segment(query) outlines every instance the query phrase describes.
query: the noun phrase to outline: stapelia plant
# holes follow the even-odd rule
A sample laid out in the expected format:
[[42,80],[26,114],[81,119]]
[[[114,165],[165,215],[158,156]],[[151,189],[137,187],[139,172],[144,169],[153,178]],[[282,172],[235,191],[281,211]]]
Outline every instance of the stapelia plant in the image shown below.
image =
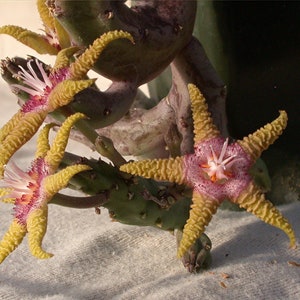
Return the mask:
[[[243,140],[231,143],[227,137],[225,106],[226,91],[224,84],[211,65],[199,41],[192,36],[197,1],[175,0],[132,1],[131,8],[122,1],[103,1],[37,0],[37,7],[45,28],[42,34],[32,32],[20,26],[8,25],[0,28],[0,34],[8,34],[41,54],[47,53],[57,56],[53,68],[30,56],[26,60],[18,57],[1,61],[2,76],[18,96],[21,108],[0,131],[0,170],[3,177],[1,200],[15,204],[13,223],[0,244],[1,262],[14,250],[28,231],[30,251],[39,258],[46,258],[51,256],[42,249],[41,244],[46,228],[47,203],[53,203],[70,207],[83,208],[103,206],[109,210],[111,218],[120,222],[142,226],[152,226],[170,231],[178,230],[179,253],[190,272],[209,266],[211,243],[203,231],[222,201],[226,198],[253,213],[268,223],[284,230],[289,237],[291,246],[295,245],[294,232],[289,224],[264,196],[255,182],[255,162],[263,151],[282,133],[287,121],[286,113],[282,111],[277,119]],[[36,157],[29,171],[23,172],[10,161],[11,156],[30,139],[44,122],[48,123],[54,120],[63,123],[51,148],[46,139],[51,125],[42,130],[38,143]],[[169,65],[171,70],[172,83],[167,96],[160,100],[148,98],[139,89],[140,85],[156,78]],[[64,153],[71,126],[76,120],[76,127],[70,134],[71,138],[87,145],[109,159],[112,163],[79,157],[74,153]],[[87,74],[90,68],[113,81],[107,91],[101,91]],[[57,192],[68,183],[69,188],[75,188],[85,193],[83,197],[73,197]],[[126,164],[125,155],[153,159]],[[208,113],[203,94],[207,100],[212,116]],[[65,180],[60,181],[62,174],[66,175]]]
[[250,168],[254,162],[268,146],[274,142],[286,126],[287,118],[285,111],[281,111],[279,117],[271,123],[260,129],[242,140],[229,144],[228,138],[222,138],[219,131],[213,123],[202,95],[194,85],[189,85],[194,123],[194,154],[188,154],[184,156],[175,158],[147,160],[122,165],[121,170],[134,174],[158,180],[166,180],[180,184],[185,183],[193,188],[193,203],[191,207],[190,216],[183,230],[183,237],[178,250],[178,256],[183,256],[187,250],[191,247],[203,232],[220,204],[227,199],[253,213],[264,221],[283,230],[290,237],[290,246],[295,248],[295,235],[289,223],[271,203],[265,199],[263,194],[253,181],[249,174]]
[[0,189],[1,201],[8,202],[14,204],[14,219],[6,234],[0,242],[0,263],[20,244],[27,232],[30,251],[35,256],[42,259],[51,257],[52,254],[45,252],[41,246],[43,238],[46,232],[48,209],[47,204],[56,193],[67,185],[72,176],[82,171],[89,170],[89,166],[82,164],[76,164],[65,168],[56,173],[65,151],[71,127],[78,119],[85,117],[80,112],[71,116],[63,123],[56,136],[50,148],[48,141],[48,134],[50,129],[53,125],[47,125],[41,132],[39,136],[35,158],[29,170],[25,172],[20,169],[12,162],[6,168],[2,185],[4,186]]

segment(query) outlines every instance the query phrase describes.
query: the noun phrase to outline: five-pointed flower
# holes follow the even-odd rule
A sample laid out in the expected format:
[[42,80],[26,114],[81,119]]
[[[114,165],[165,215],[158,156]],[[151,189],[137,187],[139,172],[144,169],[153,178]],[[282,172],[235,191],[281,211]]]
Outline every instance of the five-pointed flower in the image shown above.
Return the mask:
[[[65,48],[58,53],[54,67],[51,69],[50,74],[44,69],[44,65],[37,60],[29,60],[27,65],[28,71],[20,66],[21,71],[18,74],[18,78],[23,84],[15,84],[13,88],[21,90],[29,94],[30,98],[21,108],[0,130],[0,178],[3,174],[4,166],[15,152],[34,135],[45,119],[48,113],[52,112],[57,109],[70,103],[75,95],[93,84],[95,80],[89,79],[85,79],[87,73],[92,67],[107,44],[116,39],[122,38],[126,38],[133,42],[133,40],[130,34],[122,31],[113,31],[104,34],[99,38],[74,62],[70,64],[70,59],[78,49],[77,47]],[[33,64],[38,68],[38,72],[34,69]]]
[[3,181],[0,190],[1,201],[14,204],[14,218],[7,232],[0,242],[0,263],[20,244],[27,232],[30,251],[35,256],[42,259],[51,257],[53,255],[42,250],[42,241],[46,232],[47,224],[48,207],[47,204],[56,193],[67,185],[72,176],[80,172],[91,169],[88,165],[78,164],[69,166],[55,173],[62,159],[68,139],[71,128],[75,122],[84,117],[82,113],[77,113],[67,118],[59,130],[50,148],[48,137],[49,131],[53,124],[46,125],[41,131],[38,140],[35,158],[29,170],[25,172],[20,169],[12,162],[11,166],[6,168]]
[[48,54],[53,55],[57,54],[60,50],[65,48],[70,47],[70,40],[68,35],[64,28],[60,24],[51,14],[50,10],[46,5],[46,0],[37,0],[37,6],[40,17],[43,23],[45,29],[43,34],[38,34],[27,29],[18,26],[12,25],[8,25],[0,27],[0,34],[5,34],[9,35],[13,37],[20,42],[33,49],[40,54]]
[[194,122],[194,153],[175,158],[147,160],[129,163],[120,167],[121,171],[157,180],[169,181],[181,184],[186,184],[193,188],[193,196],[189,219],[183,229],[183,236],[178,251],[178,256],[181,257],[204,231],[223,200],[227,199],[254,214],[267,223],[282,229],[289,236],[291,248],[295,246],[295,235],[289,223],[273,205],[270,201],[266,200],[264,195],[249,174],[249,169],[264,150],[268,148],[281,134],[287,123],[287,115],[285,111],[280,111],[279,117],[272,122],[241,140],[231,143],[220,135],[219,131],[213,123],[203,96],[195,85],[188,85]]

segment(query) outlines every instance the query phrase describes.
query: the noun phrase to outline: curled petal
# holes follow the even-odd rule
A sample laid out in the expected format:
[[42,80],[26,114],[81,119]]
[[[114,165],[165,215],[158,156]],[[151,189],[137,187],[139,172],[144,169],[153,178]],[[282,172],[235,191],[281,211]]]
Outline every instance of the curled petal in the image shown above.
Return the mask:
[[122,165],[120,168],[121,171],[129,173],[133,175],[136,175],[157,180],[175,182],[181,185],[184,181],[183,162],[183,157],[177,157],[177,158],[146,160],[144,160],[135,162],[131,162],[127,164]]
[[56,170],[61,161],[64,154],[71,128],[77,121],[85,117],[85,115],[81,113],[76,113],[67,118],[63,123],[56,135],[52,145],[45,157],[45,160],[47,164],[51,166],[54,170]]
[[54,124],[47,124],[41,131],[39,134],[37,142],[37,147],[35,155],[36,158],[41,157],[45,157],[46,154],[50,148],[49,141],[49,132],[52,127],[56,125]]
[[241,207],[252,213],[265,222],[282,230],[287,234],[290,240],[290,247],[294,248],[296,244],[296,240],[294,232],[291,226],[287,220],[282,215],[278,210],[270,201],[266,200],[264,195],[259,188],[252,183],[251,182],[247,189],[236,199],[231,202],[237,203]]
[[93,43],[75,62],[70,65],[70,73],[73,79],[78,79],[83,78],[87,73],[93,66],[97,60],[101,53],[109,43],[116,39],[125,38],[129,40],[134,43],[133,37],[129,33],[119,30],[121,31],[115,30],[117,31],[110,31],[104,34],[93,42]]
[[188,84],[188,88],[191,101],[191,107],[193,115],[194,125],[194,134],[195,134],[194,138],[195,144],[203,140],[220,136],[220,132],[214,124],[210,114],[204,97],[197,87],[192,84]]
[[49,43],[45,37],[36,33],[18,26],[12,25],[5,25],[7,26],[0,27],[0,34],[7,34],[13,37],[20,42],[27,46],[28,46],[33,49],[40,54],[57,54],[58,50]]
[[48,112],[51,112],[62,106],[69,104],[77,93],[83,90],[92,85],[92,84],[96,81],[92,79],[90,80],[79,80],[75,81],[71,80],[65,80],[57,85],[52,91],[49,96],[48,103]]
[[19,118],[19,122],[11,131],[2,142],[0,148],[0,176],[3,176],[4,170],[4,166],[9,160],[13,154],[33,136],[36,132],[43,122],[46,116],[46,112],[38,112],[40,113],[33,112],[25,113],[19,112],[17,113],[18,117],[14,116],[13,118]]
[[17,220],[13,220],[13,221],[0,243],[0,263],[2,263],[6,257],[18,247],[21,243],[27,231],[25,226],[18,223]]
[[42,21],[45,27],[49,29],[55,31],[54,18],[50,13],[48,6],[47,8],[46,1],[44,0],[37,0],[37,3],[36,3],[39,14]]
[[77,47],[70,47],[60,51],[57,55],[55,63],[53,67],[52,72],[54,72],[61,69],[69,66],[70,65],[70,61],[71,57],[80,49]]
[[203,196],[195,192],[193,194],[193,203],[191,206],[190,215],[188,220],[184,227],[182,239],[179,246],[177,253],[178,257],[182,257],[185,253],[194,243],[200,236],[204,232],[205,228],[209,223],[212,217],[216,212],[219,206],[219,202],[213,199],[208,198],[207,196]]
[[34,256],[40,259],[45,259],[49,258],[53,256],[53,254],[45,252],[42,248],[41,245],[42,245],[42,241],[46,232],[47,226],[47,216],[48,212],[47,209],[47,205],[46,205],[41,209],[36,209],[30,213],[27,219],[27,224],[28,238],[29,248],[33,256]]
[[67,33],[61,25],[52,15],[47,5],[45,0],[37,0],[37,8],[42,21],[45,27],[46,33],[52,33],[56,34],[57,38],[58,39],[60,48],[65,48],[70,46],[70,41],[69,37]]
[[89,170],[92,168],[88,167],[90,166],[77,164],[78,165],[71,165],[55,174],[49,176],[44,179],[43,185],[46,193],[49,200],[50,201],[53,196],[54,195],[60,190],[67,186],[68,183],[72,177],[76,174],[80,172]]
[[244,140],[239,140],[238,142],[242,147],[254,160],[258,159],[263,151],[267,149],[270,145],[274,143],[276,139],[280,136],[287,125],[287,121],[288,119],[286,111],[280,111],[280,116],[272,122],[267,124],[253,133],[242,139]]

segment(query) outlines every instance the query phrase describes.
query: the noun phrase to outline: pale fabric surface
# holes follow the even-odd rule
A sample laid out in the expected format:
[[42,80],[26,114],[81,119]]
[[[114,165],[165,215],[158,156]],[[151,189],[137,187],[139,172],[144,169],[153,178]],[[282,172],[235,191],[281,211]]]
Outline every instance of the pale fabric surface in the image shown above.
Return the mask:
[[[300,250],[288,250],[288,240],[284,233],[259,221],[256,217],[244,212],[218,211],[208,228],[207,232],[213,243],[213,264],[210,270],[197,275],[187,273],[176,256],[176,245],[174,237],[170,234],[153,228],[143,228],[110,222],[107,212],[103,210],[100,216],[96,215],[93,209],[77,210],[50,205],[48,230],[43,243],[45,250],[54,253],[54,257],[48,260],[38,260],[32,257],[28,249],[26,237],[21,246],[10,255],[0,266],[0,299],[219,299],[300,299],[300,267],[289,265],[288,261],[300,262]],[[0,1],[0,25],[12,23],[35,30],[41,27],[35,14],[34,1],[8,1]],[[0,79],[1,126],[16,111],[17,107],[15,99],[2,79]],[[8,37],[0,36],[0,57],[30,54],[35,55],[33,51],[20,45]],[[300,241],[300,202],[280,207],[295,229],[298,242]],[[15,155],[15,162],[24,169],[28,168],[34,149],[34,140]],[[0,204],[0,236],[2,237],[12,220],[11,211],[12,206],[8,204]],[[82,148],[81,153],[87,156],[93,155],[89,150]],[[69,150],[74,149],[74,143],[70,143]],[[229,274],[230,278],[225,279],[223,273]]]

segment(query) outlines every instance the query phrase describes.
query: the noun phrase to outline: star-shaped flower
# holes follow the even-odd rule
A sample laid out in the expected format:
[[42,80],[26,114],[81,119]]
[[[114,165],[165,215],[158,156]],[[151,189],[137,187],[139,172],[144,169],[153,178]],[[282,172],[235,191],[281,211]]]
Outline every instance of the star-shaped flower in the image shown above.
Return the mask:
[[53,55],[57,54],[60,50],[65,48],[70,47],[71,44],[69,36],[65,30],[57,20],[52,16],[50,11],[46,4],[46,0],[37,0],[37,6],[39,14],[44,26],[44,34],[38,34],[34,32],[16,25],[8,25],[0,27],[0,34],[5,34],[9,35],[13,37],[20,42],[29,47],[33,49],[40,54],[48,54]]
[[[45,119],[48,113],[52,112],[57,109],[70,103],[75,95],[93,84],[96,80],[85,79],[87,73],[92,67],[107,44],[116,39],[122,38],[126,38],[133,42],[133,40],[130,34],[122,31],[113,31],[102,35],[100,38],[96,39],[92,45],[74,62],[70,64],[69,61],[78,48],[74,47],[64,49],[59,52],[54,66],[49,73],[44,67],[44,65],[37,60],[29,60],[27,65],[28,71],[20,66],[21,71],[18,74],[18,79],[22,81],[24,85],[15,84],[14,88],[25,92],[29,94],[30,98],[22,107],[0,130],[0,178],[3,174],[4,166],[15,152],[34,135]],[[35,64],[39,71],[35,71],[33,64]]]
[[270,201],[266,200],[264,195],[249,174],[250,168],[263,151],[277,139],[287,125],[287,115],[285,111],[280,111],[279,117],[272,122],[241,140],[231,143],[222,137],[213,122],[203,96],[195,85],[190,84],[188,87],[191,100],[194,124],[194,153],[175,158],[147,160],[129,163],[120,167],[121,171],[157,180],[169,181],[181,184],[186,184],[194,189],[189,219],[183,229],[183,236],[178,251],[178,256],[182,257],[189,248],[204,231],[220,204],[227,199],[252,213],[267,223],[283,230],[289,237],[291,247],[295,247],[295,235],[289,223],[273,205]]
[[47,204],[56,193],[67,185],[70,179],[77,173],[90,169],[88,165],[78,164],[69,166],[56,173],[58,167],[64,154],[71,128],[75,122],[84,117],[82,113],[77,113],[67,118],[59,129],[51,147],[50,148],[48,137],[50,129],[53,125],[46,125],[39,135],[35,157],[29,170],[25,172],[20,169],[12,162],[11,166],[6,168],[3,181],[0,190],[1,201],[14,204],[14,219],[6,234],[0,242],[0,263],[20,244],[27,232],[30,251],[35,256],[42,259],[51,257],[53,255],[42,250],[42,241],[46,232],[47,224],[48,207]]

